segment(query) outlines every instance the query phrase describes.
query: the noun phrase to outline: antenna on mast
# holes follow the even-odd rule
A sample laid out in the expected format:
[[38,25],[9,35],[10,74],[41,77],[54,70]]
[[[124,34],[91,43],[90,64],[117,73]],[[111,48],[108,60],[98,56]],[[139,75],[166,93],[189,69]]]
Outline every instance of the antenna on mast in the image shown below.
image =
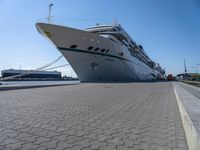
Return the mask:
[[50,25],[51,19],[51,7],[55,4],[51,3],[49,5],[49,11],[48,22]]
[[113,21],[113,25],[119,25],[119,23],[116,17],[115,19],[114,17]]
[[185,75],[187,72],[186,62],[184,58],[184,69]]

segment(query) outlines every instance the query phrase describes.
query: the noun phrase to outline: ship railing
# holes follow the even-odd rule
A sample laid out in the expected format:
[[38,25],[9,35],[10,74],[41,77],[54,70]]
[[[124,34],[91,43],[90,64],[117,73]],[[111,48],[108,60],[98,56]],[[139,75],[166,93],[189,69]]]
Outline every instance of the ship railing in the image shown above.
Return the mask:
[[66,23],[63,22],[65,21],[55,19],[51,19],[49,23],[49,21],[48,18],[40,18],[36,20],[36,23],[40,22],[41,23],[47,23],[51,24],[62,25],[62,26],[66,24]]
[[[36,22],[47,23],[59,25],[64,26],[72,26],[77,25],[79,27],[80,22],[82,22],[82,24],[86,24],[87,26],[87,27],[84,27],[85,30],[88,26],[88,23],[89,25],[90,23],[92,27],[95,23],[97,26],[97,22],[110,22],[111,18],[94,19],[84,18],[58,18],[54,16],[51,16],[50,19],[48,17],[44,18],[40,18],[36,19]],[[107,23],[103,26],[111,26],[111,24],[106,25],[108,24]]]

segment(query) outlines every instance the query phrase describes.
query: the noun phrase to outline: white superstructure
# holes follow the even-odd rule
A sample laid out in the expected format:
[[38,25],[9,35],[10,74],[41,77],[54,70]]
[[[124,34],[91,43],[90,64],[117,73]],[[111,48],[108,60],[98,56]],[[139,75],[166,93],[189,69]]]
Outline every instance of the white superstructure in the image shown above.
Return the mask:
[[39,32],[50,40],[65,57],[70,64],[81,81],[96,81],[94,82],[103,81],[134,81],[145,80],[162,79],[165,73],[163,69],[158,65],[150,59],[143,49],[141,45],[137,45],[119,24],[107,25],[99,25],[83,30],[76,29],[63,26],[56,25],[43,23],[37,23],[36,26]]

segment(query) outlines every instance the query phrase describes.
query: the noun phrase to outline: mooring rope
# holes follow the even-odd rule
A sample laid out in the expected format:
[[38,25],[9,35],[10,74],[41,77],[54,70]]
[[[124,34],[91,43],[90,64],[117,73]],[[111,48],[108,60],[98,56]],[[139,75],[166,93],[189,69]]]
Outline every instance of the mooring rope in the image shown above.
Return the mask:
[[48,67],[60,60],[63,56],[62,54],[60,57],[59,57],[55,60],[53,62],[49,63],[48,64],[38,68],[34,70],[32,70],[28,72],[20,74],[7,77],[1,78],[0,80],[3,81],[13,79],[19,77],[25,76],[26,75],[33,74],[35,72],[40,71],[44,71],[58,68],[66,66],[80,63],[90,61],[93,59],[96,59],[96,57],[89,59],[90,60],[86,59],[82,60],[70,63],[71,64],[66,64],[50,68],[46,68]]

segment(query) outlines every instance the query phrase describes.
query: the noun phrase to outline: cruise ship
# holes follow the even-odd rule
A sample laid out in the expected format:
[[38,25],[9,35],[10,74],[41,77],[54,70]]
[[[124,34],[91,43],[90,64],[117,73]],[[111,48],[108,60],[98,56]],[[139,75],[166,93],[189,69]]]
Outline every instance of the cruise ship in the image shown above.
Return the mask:
[[73,28],[54,24],[42,23],[37,23],[36,27],[39,32],[53,43],[58,50],[62,53],[73,69],[77,75],[81,82],[95,82],[108,81],[115,82],[120,81],[124,82],[135,81],[143,81],[150,80],[163,79],[165,75],[165,71],[161,68],[159,64],[151,60],[144,50],[142,46],[137,44],[128,34],[122,27],[119,23],[115,23],[108,25],[103,25],[97,24],[96,26],[88,28],[84,30],[77,29]]

